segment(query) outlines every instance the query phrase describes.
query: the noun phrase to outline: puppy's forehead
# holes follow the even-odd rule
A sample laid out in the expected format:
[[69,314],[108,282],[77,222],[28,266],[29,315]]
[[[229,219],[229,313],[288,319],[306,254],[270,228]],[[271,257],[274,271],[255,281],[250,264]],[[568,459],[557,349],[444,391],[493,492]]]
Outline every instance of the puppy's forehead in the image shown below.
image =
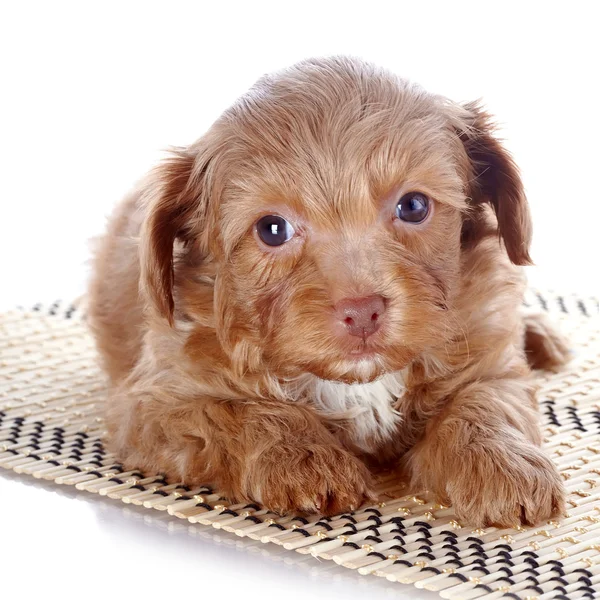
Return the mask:
[[375,217],[378,211],[377,203],[394,189],[407,184],[423,189],[442,201],[446,198],[452,200],[459,194],[462,183],[457,174],[453,146],[456,137],[451,134],[439,99],[389,73],[366,64],[345,59],[331,59],[327,61],[308,61],[274,76],[264,78],[230,110],[228,117],[235,139],[239,175],[231,183],[258,209],[284,203],[292,210],[316,221],[354,220],[361,222]]

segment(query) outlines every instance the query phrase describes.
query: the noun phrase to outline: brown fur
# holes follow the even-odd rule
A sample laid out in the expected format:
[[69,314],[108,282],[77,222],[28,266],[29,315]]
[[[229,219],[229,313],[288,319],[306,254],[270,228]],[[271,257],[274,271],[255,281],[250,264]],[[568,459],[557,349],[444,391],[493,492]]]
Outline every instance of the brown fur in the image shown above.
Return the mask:
[[[109,446],[127,466],[163,472],[189,483],[212,482],[233,500],[258,500],[271,509],[334,512],[356,507],[373,493],[367,463],[391,461],[404,466],[414,481],[454,504],[459,515],[477,525],[534,522],[562,513],[565,493],[555,467],[541,449],[535,395],[524,351],[524,330],[534,366],[558,366],[565,358],[564,345],[552,330],[519,314],[524,282],[520,266],[529,263],[530,220],[522,183],[513,161],[494,136],[490,118],[475,103],[461,107],[358,60],[337,58],[307,61],[260,81],[225,113],[198,142],[174,151],[118,208],[96,257],[89,317],[112,387],[108,410]],[[390,437],[373,430],[359,443],[360,418],[334,418],[319,409],[310,382],[328,380],[360,384],[402,370],[405,390],[395,400],[400,416]],[[340,300],[376,294],[386,299],[383,325],[367,341],[338,333],[334,308]],[[292,223],[297,234],[285,245],[271,249],[258,241],[253,226],[260,216],[277,213]],[[417,190],[433,199],[433,212],[423,224],[413,225],[394,219],[395,203],[403,193]],[[368,350],[373,354],[362,362],[350,359],[351,351]]]

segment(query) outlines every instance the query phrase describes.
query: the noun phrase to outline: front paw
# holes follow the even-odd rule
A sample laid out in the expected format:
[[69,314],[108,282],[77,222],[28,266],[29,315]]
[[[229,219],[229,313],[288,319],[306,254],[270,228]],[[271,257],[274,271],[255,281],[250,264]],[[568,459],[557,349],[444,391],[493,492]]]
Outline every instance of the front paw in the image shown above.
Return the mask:
[[244,484],[247,496],[271,510],[282,514],[289,512],[318,513],[330,515],[356,509],[367,499],[375,501],[376,497],[371,490],[371,477],[365,465],[353,455],[339,447],[317,444],[306,446],[280,446],[272,448],[247,466]]
[[517,525],[531,525],[563,515],[565,508],[565,491],[562,480],[554,464],[540,449],[527,441],[511,440],[501,443],[494,440],[486,440],[476,445],[471,445],[458,455],[448,466],[445,491],[458,517],[478,527],[496,526],[501,527],[513,527]]

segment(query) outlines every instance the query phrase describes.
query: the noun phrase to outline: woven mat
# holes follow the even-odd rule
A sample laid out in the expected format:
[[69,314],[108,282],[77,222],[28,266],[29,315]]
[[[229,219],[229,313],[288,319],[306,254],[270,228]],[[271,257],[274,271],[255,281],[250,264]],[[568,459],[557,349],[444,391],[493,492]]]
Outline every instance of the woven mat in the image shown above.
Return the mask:
[[540,400],[546,447],[562,474],[568,489],[568,515],[562,520],[512,530],[474,529],[458,521],[451,508],[433,503],[426,493],[414,495],[391,476],[382,476],[378,482],[379,504],[330,518],[281,517],[254,504],[229,505],[217,492],[205,486],[194,489],[181,485],[167,485],[161,477],[123,469],[104,448],[102,411],[107,384],[97,366],[94,347],[83,318],[75,307],[61,303],[16,310],[0,315],[0,466],[13,471],[168,513],[194,523],[208,524],[255,540],[282,545],[287,550],[332,560],[365,575],[373,575],[439,592],[445,598],[588,598],[600,594],[600,333],[597,299],[529,291],[525,303],[549,312],[571,339],[575,358],[560,374],[540,374]]

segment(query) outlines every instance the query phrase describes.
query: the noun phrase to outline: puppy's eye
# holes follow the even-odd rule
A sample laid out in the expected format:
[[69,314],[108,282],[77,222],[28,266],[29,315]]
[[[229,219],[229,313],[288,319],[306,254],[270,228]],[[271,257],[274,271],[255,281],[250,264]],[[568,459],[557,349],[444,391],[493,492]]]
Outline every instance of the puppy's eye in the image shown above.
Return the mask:
[[425,220],[429,213],[430,207],[430,201],[428,197],[421,193],[417,192],[410,192],[401,197],[396,207],[396,215],[401,220],[412,223],[419,223]]
[[258,220],[256,227],[257,234],[264,243],[270,246],[279,246],[285,243],[291,239],[295,232],[290,223],[283,218],[277,215],[267,215]]

